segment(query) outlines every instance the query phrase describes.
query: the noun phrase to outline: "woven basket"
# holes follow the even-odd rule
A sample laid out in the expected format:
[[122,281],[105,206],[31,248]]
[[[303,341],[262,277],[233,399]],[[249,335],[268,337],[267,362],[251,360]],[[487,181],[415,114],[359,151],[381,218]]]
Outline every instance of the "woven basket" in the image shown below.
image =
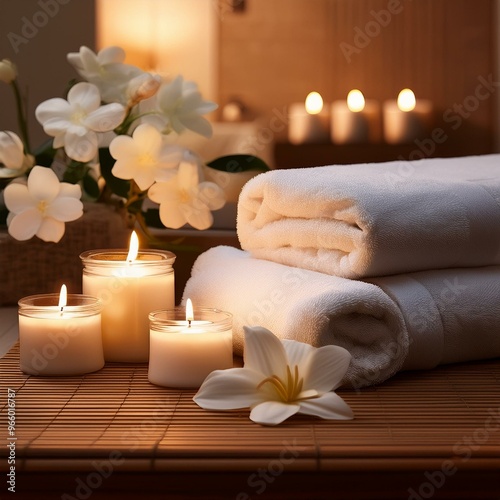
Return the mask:
[[64,236],[57,244],[44,242],[36,237],[24,242],[16,241],[4,230],[0,231],[0,273],[1,278],[0,295],[0,305],[16,305],[18,300],[27,295],[58,292],[62,283],[66,283],[69,293],[81,293],[82,267],[79,256],[83,251],[100,248],[127,248],[130,231],[126,226],[124,218],[111,206],[98,203],[85,203],[84,216],[73,222],[67,223]]

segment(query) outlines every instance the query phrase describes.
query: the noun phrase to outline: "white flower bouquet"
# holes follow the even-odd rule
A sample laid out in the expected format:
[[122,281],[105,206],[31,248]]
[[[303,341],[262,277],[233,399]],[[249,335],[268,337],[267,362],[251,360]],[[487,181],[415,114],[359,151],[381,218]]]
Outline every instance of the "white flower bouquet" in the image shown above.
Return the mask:
[[[108,47],[96,54],[87,47],[81,47],[79,52],[67,54],[68,61],[84,81],[73,83],[65,98],[53,98],[39,104],[35,113],[46,134],[53,138],[36,150],[31,149],[28,135],[25,105],[17,81],[17,68],[8,60],[0,61],[0,80],[12,86],[16,100],[20,136],[11,131],[0,131],[0,179],[3,183],[4,211],[9,234],[17,240],[27,240],[35,236],[45,241],[58,242],[64,234],[66,222],[77,220],[83,213],[82,199],[116,204],[123,208],[134,225],[138,225],[150,240],[154,240],[148,227],[155,223],[175,230],[187,224],[202,231],[213,224],[212,211],[222,208],[225,203],[224,191],[218,184],[204,180],[202,159],[192,151],[176,144],[176,138],[187,129],[209,138],[212,133],[211,123],[202,116],[215,110],[218,105],[203,99],[195,83],[185,81],[181,75],[166,83],[161,77],[124,63],[125,53],[120,47]],[[265,163],[251,155],[232,155],[216,159],[207,164],[211,168],[227,172],[240,172],[246,170],[267,170]],[[144,203],[148,198],[152,203],[153,209],[146,209]]]

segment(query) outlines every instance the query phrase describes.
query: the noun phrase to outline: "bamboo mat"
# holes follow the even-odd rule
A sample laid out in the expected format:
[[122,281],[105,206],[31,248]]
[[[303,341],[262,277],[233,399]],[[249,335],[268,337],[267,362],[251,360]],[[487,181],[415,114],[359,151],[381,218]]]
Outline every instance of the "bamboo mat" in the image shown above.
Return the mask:
[[[365,470],[394,472],[439,470],[446,458],[462,471],[475,470],[484,473],[500,470],[500,362],[493,361],[445,366],[432,371],[403,373],[378,386],[356,391],[338,391],[354,411],[355,419],[351,421],[327,421],[307,416],[295,416],[277,427],[264,427],[250,422],[247,410],[214,412],[201,409],[192,400],[195,390],[173,390],[152,385],[147,380],[147,364],[107,364],[100,372],[76,377],[36,377],[24,375],[19,369],[19,348],[17,343],[0,361],[1,435],[6,431],[6,397],[8,388],[16,390],[16,454],[18,471],[91,470],[91,462],[117,452],[121,458],[120,471],[168,472],[219,471],[251,471],[282,458],[287,471],[319,473],[339,473]],[[6,459],[0,459],[2,471],[6,468]],[[0,455],[7,455],[6,447],[1,447]]]

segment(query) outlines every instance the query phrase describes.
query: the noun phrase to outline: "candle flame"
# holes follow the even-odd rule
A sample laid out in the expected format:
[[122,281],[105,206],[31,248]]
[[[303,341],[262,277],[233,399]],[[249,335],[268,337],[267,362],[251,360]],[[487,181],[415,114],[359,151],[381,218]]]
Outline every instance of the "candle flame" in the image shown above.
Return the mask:
[[191,299],[188,298],[186,302],[186,320],[189,324],[190,327],[191,325],[191,321],[195,320],[194,319],[194,316],[193,307]]
[[61,287],[60,292],[58,307],[60,308],[61,313],[63,312],[63,308],[67,305],[67,288],[65,284],[64,283]]
[[363,93],[357,89],[353,89],[348,93],[347,100],[347,105],[350,111],[355,112],[359,112],[363,110],[365,106],[365,99]]
[[415,108],[416,102],[415,95],[411,89],[405,88],[399,93],[397,101],[398,108],[402,111],[406,112],[411,111]]
[[307,113],[312,114],[317,114],[321,112],[323,107],[323,100],[321,96],[318,92],[310,92],[306,98],[305,102],[305,106]]
[[137,235],[135,231],[133,231],[131,235],[130,241],[129,250],[127,257],[127,262],[132,262],[136,259],[138,254],[139,244]]

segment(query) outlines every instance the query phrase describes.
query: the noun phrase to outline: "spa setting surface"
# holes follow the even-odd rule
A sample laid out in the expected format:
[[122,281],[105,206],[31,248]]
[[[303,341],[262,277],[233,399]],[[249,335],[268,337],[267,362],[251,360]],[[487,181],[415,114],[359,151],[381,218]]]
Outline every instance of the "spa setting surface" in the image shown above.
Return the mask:
[[500,0],[72,0],[0,1],[0,251],[0,447],[1,499],[38,500],[162,499],[303,500],[500,500]]

